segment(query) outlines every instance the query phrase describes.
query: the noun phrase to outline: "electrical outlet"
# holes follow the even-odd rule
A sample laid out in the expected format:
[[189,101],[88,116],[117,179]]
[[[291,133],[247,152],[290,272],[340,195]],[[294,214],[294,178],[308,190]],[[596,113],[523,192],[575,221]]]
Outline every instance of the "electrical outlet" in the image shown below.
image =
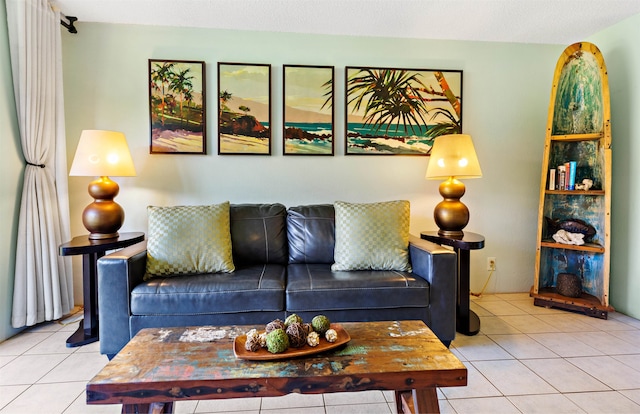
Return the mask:
[[496,269],[496,258],[494,257],[488,257],[487,260],[487,270],[490,271],[495,271]]

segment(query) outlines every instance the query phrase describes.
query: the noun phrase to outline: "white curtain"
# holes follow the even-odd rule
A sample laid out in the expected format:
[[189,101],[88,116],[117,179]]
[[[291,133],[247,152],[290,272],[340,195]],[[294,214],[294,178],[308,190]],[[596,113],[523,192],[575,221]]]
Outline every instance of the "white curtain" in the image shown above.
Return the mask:
[[12,320],[12,327],[30,326],[40,322],[57,319],[70,312],[73,307],[73,278],[70,259],[58,256],[58,246],[70,238],[65,130],[64,121],[60,19],[59,11],[54,10],[47,0],[6,0],[8,26],[14,89],[23,154],[26,161],[17,241]]

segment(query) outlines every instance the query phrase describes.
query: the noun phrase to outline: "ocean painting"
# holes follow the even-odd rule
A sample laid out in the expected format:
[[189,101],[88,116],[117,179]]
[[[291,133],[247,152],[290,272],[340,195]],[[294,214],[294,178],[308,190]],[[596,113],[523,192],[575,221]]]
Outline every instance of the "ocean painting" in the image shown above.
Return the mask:
[[283,155],[334,155],[334,129],[333,125],[334,111],[333,99],[334,67],[330,66],[317,66],[283,65],[284,91],[283,108],[284,120],[283,135],[284,139],[283,150]]
[[150,153],[206,154],[206,121],[204,91],[205,85],[204,62],[198,61],[178,61],[156,60],[149,59],[149,101],[151,132]]
[[441,135],[462,133],[462,71],[399,69],[360,67],[346,67],[346,82],[346,142],[345,155],[429,155],[435,138]]
[[270,126],[271,86],[270,77],[271,65],[264,64],[218,63],[218,100],[219,106],[218,117],[218,154],[254,154],[271,155],[271,130]]

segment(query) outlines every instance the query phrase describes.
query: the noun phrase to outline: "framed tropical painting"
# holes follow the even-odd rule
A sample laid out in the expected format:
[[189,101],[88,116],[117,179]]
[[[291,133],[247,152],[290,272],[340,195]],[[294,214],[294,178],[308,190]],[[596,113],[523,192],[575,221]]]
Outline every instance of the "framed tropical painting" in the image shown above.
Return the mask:
[[148,59],[149,83],[149,103],[151,131],[150,144],[150,153],[155,154],[165,153],[172,154],[206,154],[205,68],[205,63],[201,61],[161,60]]
[[334,79],[334,66],[317,66],[283,65],[283,155],[334,155],[334,95],[333,91]]
[[220,63],[218,65],[218,154],[255,155],[271,155],[271,64]]
[[435,137],[446,134],[462,133],[462,71],[415,69],[403,69],[360,67],[345,67],[346,132],[345,155],[429,155]]

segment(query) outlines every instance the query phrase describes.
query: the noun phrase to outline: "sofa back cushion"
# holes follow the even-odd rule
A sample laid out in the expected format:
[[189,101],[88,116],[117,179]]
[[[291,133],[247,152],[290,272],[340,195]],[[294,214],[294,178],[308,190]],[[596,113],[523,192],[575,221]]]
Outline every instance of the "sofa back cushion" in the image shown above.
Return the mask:
[[288,252],[286,224],[286,207],[281,204],[237,204],[230,207],[230,220],[233,260],[236,266],[256,264],[287,264],[288,258]]
[[335,214],[333,205],[329,204],[315,205],[299,206],[289,208],[287,216],[287,229],[289,244],[289,263],[334,263],[335,229]]

